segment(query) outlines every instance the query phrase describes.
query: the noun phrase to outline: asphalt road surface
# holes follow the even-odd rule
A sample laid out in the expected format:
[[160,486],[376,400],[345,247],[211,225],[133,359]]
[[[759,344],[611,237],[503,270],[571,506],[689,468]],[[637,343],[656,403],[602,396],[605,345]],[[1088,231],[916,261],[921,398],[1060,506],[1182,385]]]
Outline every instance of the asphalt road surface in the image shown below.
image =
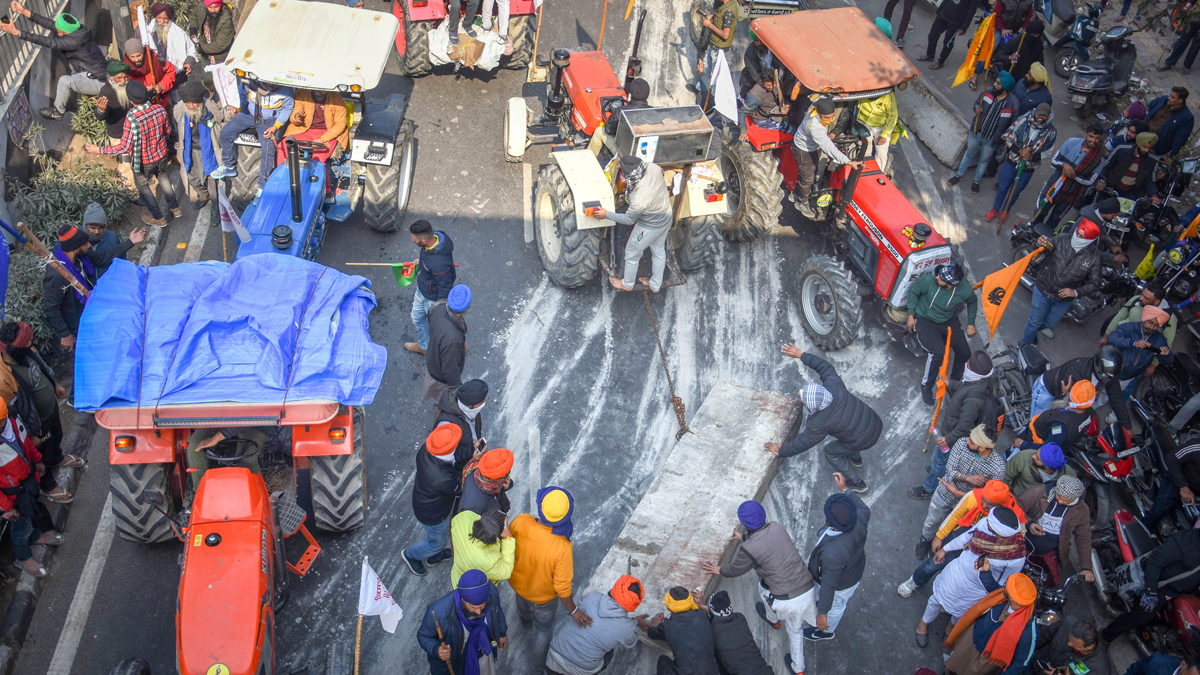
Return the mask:
[[[378,91],[412,94],[409,116],[416,122],[418,168],[407,221],[424,217],[454,238],[459,281],[473,288],[466,376],[487,380],[492,388],[483,415],[489,445],[516,451],[514,509],[526,511],[538,486],[555,484],[571,490],[576,499],[574,540],[577,590],[583,588],[673,445],[677,427],[642,295],[621,294],[598,282],[570,291],[553,286],[542,272],[535,245],[524,240],[523,208],[529,196],[525,167],[503,162],[500,124],[506,98],[543,92],[543,85],[526,85],[521,71],[457,78],[444,67],[416,82],[400,76],[393,62]],[[403,342],[416,339],[409,315],[412,292],[397,288],[387,268],[345,267],[346,262],[399,262],[417,257],[407,233],[378,234],[357,218],[331,227],[318,262],[371,278],[380,305],[372,317],[372,335],[390,351],[389,366],[374,404],[366,410],[369,516],[365,528],[343,536],[320,536],[324,551],[306,580],[291,579],[291,601],[277,619],[278,672],[321,663],[328,644],[353,640],[360,561],[366,555],[406,612],[394,636],[369,619],[363,635],[362,671],[366,674],[427,672],[414,635],[427,603],[449,591],[446,565],[422,579],[409,574],[399,552],[422,534],[410,508],[413,456],[430,427],[429,403],[419,400],[424,361],[404,351]],[[887,338],[875,304],[863,303],[868,312],[863,338],[847,349],[826,355],[854,391],[876,408],[885,421],[884,437],[866,456],[867,503],[872,507],[867,572],[834,641],[808,645],[808,673],[910,673],[920,666],[939,667],[937,648],[919,649],[912,638],[926,595],[902,601],[893,590],[917,564],[911,551],[927,506],[904,495],[924,474],[928,456],[921,453],[930,408],[921,403],[917,384],[924,363]],[[16,673],[99,674],[124,657],[146,657],[157,674],[174,672],[174,614],[180,544],[144,546],[96,535],[107,497],[106,435],[97,434],[66,533],[67,542],[54,562]],[[829,252],[823,236],[785,204],[785,226],[754,243],[725,245],[716,265],[651,298],[676,388],[691,415],[717,380],[792,393],[813,376],[779,351],[786,341],[809,347],[794,303],[796,270],[810,255]],[[896,149],[896,184],[940,232],[962,244],[976,279],[1008,259],[1009,246],[981,216],[992,199],[992,178],[978,196],[943,185],[946,170],[913,139]],[[695,53],[683,28],[687,0],[641,0],[649,10],[642,56],[655,105],[686,102]],[[806,554],[823,523],[820,505],[833,488],[828,465],[814,452],[786,461],[767,499],[773,518],[783,521]],[[551,0],[543,22],[542,47],[595,45],[602,11],[600,2]],[[777,672],[782,672],[787,637],[755,619],[749,581],[726,582]],[[517,622],[510,589],[502,590],[510,625],[510,642],[498,672],[527,672],[530,633]],[[1045,349],[1055,361],[1089,352],[1097,328],[1063,325]],[[633,25],[614,4],[602,48],[618,71],[625,63]],[[180,241],[201,245],[206,261],[223,257],[218,232],[172,231],[161,262],[181,262]],[[1028,291],[1017,291],[993,349],[1018,337],[1028,310]],[[651,672],[654,654],[642,647],[619,654],[609,672]],[[545,145],[525,155],[533,176],[547,160]],[[1042,178],[1036,177],[1015,212],[1026,211]],[[93,595],[90,611],[71,611],[73,600]],[[639,612],[664,611],[658,598],[648,598]],[[1079,132],[1060,122],[1060,141]],[[915,28],[909,43],[923,42],[924,28]],[[1089,611],[1077,595],[1071,609]],[[913,21],[929,21],[922,6]],[[936,643],[945,620],[931,631]],[[736,52],[746,40],[743,23]]]

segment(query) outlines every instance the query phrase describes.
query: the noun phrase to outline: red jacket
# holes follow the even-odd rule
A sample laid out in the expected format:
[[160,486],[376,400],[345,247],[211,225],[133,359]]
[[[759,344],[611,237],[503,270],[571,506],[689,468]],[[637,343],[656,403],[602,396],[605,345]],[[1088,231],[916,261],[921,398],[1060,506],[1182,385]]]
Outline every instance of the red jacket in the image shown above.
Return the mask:
[[[13,425],[18,440],[26,458],[20,457],[16,451],[6,442],[0,441],[0,488],[11,488],[18,487],[22,481],[34,473],[36,464],[42,461],[42,457],[34,445],[22,422],[14,416],[8,416],[7,422]],[[0,491],[0,511],[12,511],[14,503],[14,497]]]
[[152,96],[152,100],[166,108],[168,107],[168,92],[174,87],[176,78],[176,69],[169,61],[163,64],[159,61],[157,55],[146,46],[143,50],[142,68],[135,67],[126,55],[122,61],[131,68],[129,75],[131,79],[140,82],[148,88],[159,83],[162,87],[162,94],[156,98]]

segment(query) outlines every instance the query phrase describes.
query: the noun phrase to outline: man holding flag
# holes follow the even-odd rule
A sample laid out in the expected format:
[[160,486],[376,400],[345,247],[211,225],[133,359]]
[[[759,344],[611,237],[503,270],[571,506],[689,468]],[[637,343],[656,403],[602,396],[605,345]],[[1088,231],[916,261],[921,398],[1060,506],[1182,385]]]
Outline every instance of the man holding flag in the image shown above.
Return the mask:
[[[928,354],[921,386],[922,398],[927,405],[934,405],[933,387],[943,360],[947,330],[951,331],[950,346],[954,353],[954,361],[948,380],[961,380],[971,351],[966,338],[975,336],[976,330],[974,324],[978,308],[978,300],[971,285],[961,283],[965,277],[961,266],[952,262],[936,267],[933,273],[924,274],[911,285],[907,299],[908,316],[907,329],[916,334],[918,342]],[[965,337],[957,316],[960,308],[965,305],[967,316]]]
[[1087,126],[1084,137],[1076,137],[1066,140],[1051,160],[1051,165],[1057,169],[1048,179],[1039,197],[1039,211],[1033,222],[1037,224],[1044,222],[1051,228],[1055,227],[1063,216],[1074,206],[1076,201],[1086,188],[1092,186],[1099,176],[1104,155],[1103,146],[1104,128],[1093,122]]

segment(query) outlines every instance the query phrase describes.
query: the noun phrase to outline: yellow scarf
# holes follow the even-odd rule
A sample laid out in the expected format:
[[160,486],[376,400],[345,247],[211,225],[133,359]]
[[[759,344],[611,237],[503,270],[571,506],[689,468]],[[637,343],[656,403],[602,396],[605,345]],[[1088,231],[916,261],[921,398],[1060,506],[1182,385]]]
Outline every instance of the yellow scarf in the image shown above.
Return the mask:
[[668,592],[663,601],[669,611],[673,613],[678,613],[686,611],[700,609],[690,593],[684,600],[675,600]]

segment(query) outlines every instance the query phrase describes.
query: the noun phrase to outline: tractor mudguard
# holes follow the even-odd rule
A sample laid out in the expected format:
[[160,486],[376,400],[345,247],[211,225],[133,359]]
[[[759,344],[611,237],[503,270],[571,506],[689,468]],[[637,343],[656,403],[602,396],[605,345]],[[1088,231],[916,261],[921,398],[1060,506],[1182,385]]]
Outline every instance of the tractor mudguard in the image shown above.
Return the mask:
[[127,430],[113,429],[110,433],[109,458],[110,465],[122,465],[164,463],[171,463],[175,462],[174,451],[177,431],[173,429],[149,430]]
[[354,133],[351,143],[351,160],[356,163],[387,165],[391,164],[396,139],[404,119],[408,103],[408,97],[402,94],[393,93],[386,98],[368,98],[365,103],[362,118]]
[[554,152],[550,155],[561,171],[573,195],[577,229],[592,229],[613,226],[613,220],[598,220],[585,215],[583,203],[596,201],[607,211],[615,211],[615,199],[608,179],[593,153],[585,149]]
[[331,420],[322,424],[292,426],[293,442],[292,453],[294,457],[350,455],[354,446],[355,431],[353,408],[347,406]]
[[510,0],[510,16],[529,15],[536,14],[538,10],[534,0]]
[[404,20],[400,3],[406,3],[409,20],[414,21],[427,21],[440,20],[449,15],[444,0],[396,0],[394,4],[393,13],[403,24]]

